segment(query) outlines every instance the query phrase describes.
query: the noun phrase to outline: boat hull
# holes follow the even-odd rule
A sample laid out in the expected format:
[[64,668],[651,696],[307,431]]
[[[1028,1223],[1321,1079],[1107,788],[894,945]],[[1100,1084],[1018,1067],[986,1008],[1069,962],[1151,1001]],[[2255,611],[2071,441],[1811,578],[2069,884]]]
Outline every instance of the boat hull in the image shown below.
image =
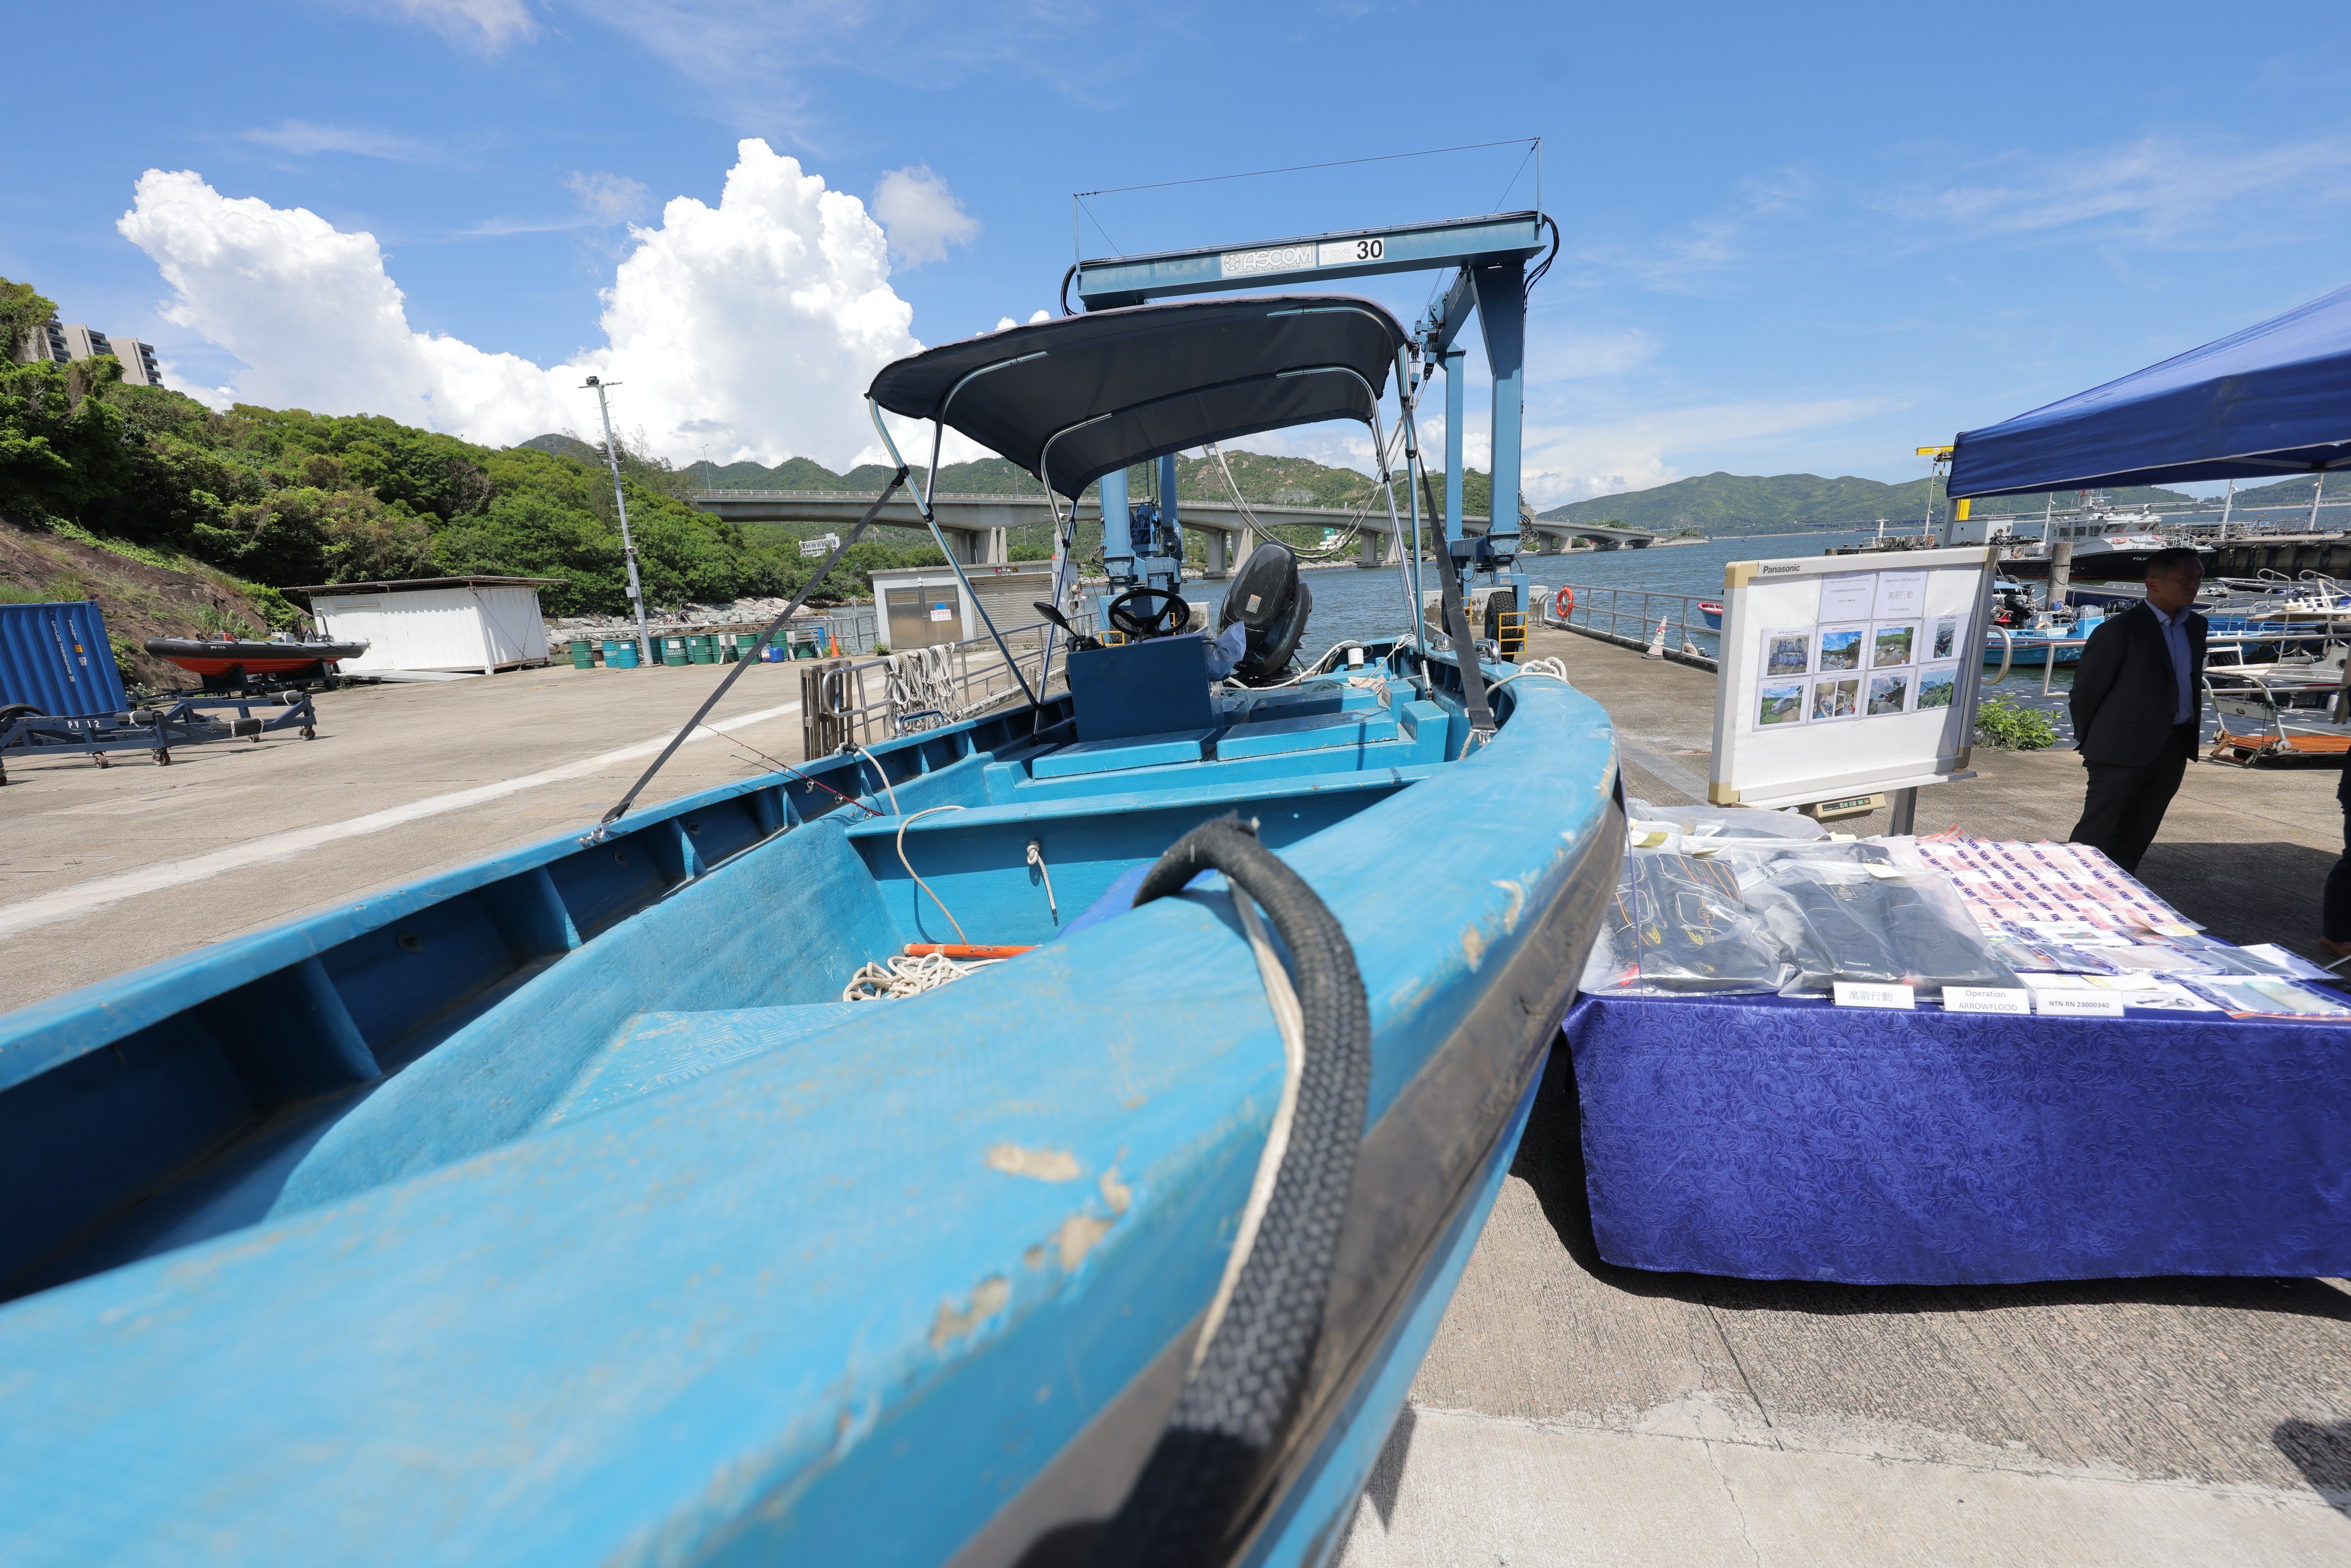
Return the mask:
[[[1220,894],[1187,893],[1055,941],[1019,848],[1039,841],[1072,908],[1193,822],[1238,808],[1328,903],[1353,943],[1374,1017],[1371,1104],[1319,1352],[1286,1446],[1271,1458],[1232,1543],[1232,1561],[1300,1561],[1351,1509],[1499,1178],[1622,852],[1612,737],[1597,705],[1547,679],[1502,690],[1502,734],[1463,761],[1282,777],[1262,758],[1102,780],[1028,779],[1018,800],[989,801],[1029,725],[1023,712],[809,766],[843,794],[880,766],[907,814],[865,818],[796,779],[749,779],[654,810],[608,843],[560,840],[176,961],[0,1022],[0,1071],[37,1088],[63,1071],[90,1111],[49,1118],[20,1160],[51,1234],[12,1237],[18,1285],[65,1280],[0,1312],[0,1359],[21,1372],[0,1449],[0,1503],[45,1562],[172,1562],[233,1528],[244,1563],[457,1560],[1011,1562],[1042,1535],[1090,1529],[1123,1495],[1175,1396],[1280,1092],[1281,1051],[1255,969]],[[820,988],[890,939],[953,940],[894,852],[897,840],[979,940],[1045,938],[1037,950],[935,992],[845,1018]],[[237,1121],[162,1123],[203,1082]],[[127,1150],[178,1140],[174,1168],[120,1171]],[[222,1139],[243,1124],[249,1160],[232,1182]],[[126,1494],[118,1457],[127,1446],[154,1457]],[[250,1086],[275,1071],[283,1093],[258,1105]],[[912,819],[961,791],[966,811]],[[780,976],[778,954],[822,960]]]

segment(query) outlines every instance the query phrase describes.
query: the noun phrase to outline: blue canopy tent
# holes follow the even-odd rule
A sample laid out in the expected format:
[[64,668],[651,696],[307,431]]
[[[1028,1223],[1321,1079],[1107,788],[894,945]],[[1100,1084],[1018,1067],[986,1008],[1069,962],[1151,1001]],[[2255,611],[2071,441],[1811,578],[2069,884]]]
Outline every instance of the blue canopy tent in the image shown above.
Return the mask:
[[2283,476],[2351,468],[2351,287],[2344,288],[2266,321],[2126,376],[1995,425],[1957,436],[1947,492],[1954,498],[2069,489]]

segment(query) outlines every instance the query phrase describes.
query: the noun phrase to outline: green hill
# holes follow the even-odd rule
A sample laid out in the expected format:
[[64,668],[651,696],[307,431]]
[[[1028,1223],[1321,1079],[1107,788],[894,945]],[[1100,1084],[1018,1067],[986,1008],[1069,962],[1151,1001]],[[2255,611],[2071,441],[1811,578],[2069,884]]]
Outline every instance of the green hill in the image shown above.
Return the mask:
[[[1826,478],[1808,474],[1750,476],[1719,472],[1651,488],[1569,504],[1540,514],[1543,519],[1596,523],[1614,522],[1668,534],[1690,528],[1710,536],[1733,536],[1865,526],[1880,519],[1916,527],[1924,517],[1929,481],[1924,478],[1894,485],[1852,476]],[[2190,501],[2184,492],[2138,486],[2103,492],[2115,505]],[[2038,513],[2043,508],[2041,496],[1994,497],[1977,503],[1977,512],[1999,515]],[[1936,503],[1938,515],[1946,504],[1938,486]],[[2072,503],[2069,491],[2059,497],[2060,506]]]
[[[524,575],[554,579],[540,599],[549,612],[625,610],[625,570],[611,479],[600,448],[566,434],[496,450],[378,416],[333,416],[240,404],[223,413],[166,389],[125,384],[113,357],[62,364],[0,360],[0,517],[16,528],[0,578],[7,597],[53,593],[75,549],[132,563],[211,595],[215,590],[281,623],[295,612],[273,590],[300,585],[448,575]],[[696,511],[682,497],[692,485],[668,464],[622,451],[622,484],[646,597],[656,607],[789,592],[811,570],[789,541]],[[904,549],[862,542],[838,584],[838,595],[858,592],[871,569],[936,560],[936,551],[919,539]],[[55,308],[29,288],[0,279],[0,341],[16,342],[24,320],[46,320]],[[126,614],[133,608],[127,589],[101,604]],[[250,615],[222,598],[215,616]]]
[[[2258,507],[2294,507],[2307,509],[2312,502],[2319,476],[2303,475],[2251,489],[2241,486],[2236,493],[2232,508],[2237,511]],[[2340,473],[2326,476],[2330,482],[2319,497],[2328,508],[2351,500],[2351,476]],[[2293,517],[2273,515],[2258,519],[2267,527],[2293,523]],[[2322,526],[2340,526],[2339,522],[2331,522],[2323,517]],[[2330,516],[2339,519],[2339,512]]]

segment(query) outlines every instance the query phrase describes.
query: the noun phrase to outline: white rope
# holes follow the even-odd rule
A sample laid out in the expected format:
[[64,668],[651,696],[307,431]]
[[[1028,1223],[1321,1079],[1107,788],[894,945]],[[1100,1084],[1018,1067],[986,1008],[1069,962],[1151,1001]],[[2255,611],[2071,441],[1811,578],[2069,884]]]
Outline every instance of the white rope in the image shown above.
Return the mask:
[[852,744],[843,749],[852,754],[859,756],[881,781],[884,791],[891,804],[893,814],[898,814],[899,809],[894,789],[878,760],[861,745]]
[[908,728],[907,714],[936,716],[914,724],[914,727],[944,726],[961,716],[950,657],[946,647],[933,646],[902,651],[892,655],[884,673],[885,695],[893,717],[903,734]]
[[925,809],[904,819],[896,835],[897,854],[909,875],[940,910],[956,932],[958,943],[968,946],[968,938],[943,901],[913,869],[905,852],[904,841],[907,828],[923,817],[941,812],[962,810],[967,809],[961,804],[949,804]]
[[893,956],[883,963],[869,962],[860,968],[843,988],[842,1001],[868,1001],[915,996],[938,988],[1004,960],[993,959],[960,961],[935,952],[919,957]]
[[1572,684],[1563,659],[1554,656],[1548,656],[1529,661],[1512,674],[1494,684],[1488,688],[1489,693],[1527,675],[1541,675],[1557,680],[1563,684]]
[[1265,1215],[1290,1139],[1304,1062],[1302,1012],[1290,979],[1275,951],[1250,897],[1227,879],[1232,901],[1256,959],[1282,1043],[1285,1061],[1283,1088],[1218,1289],[1208,1308],[1192,1354],[1192,1371],[1197,1371],[1226,1312]]
[[[1381,492],[1376,486],[1368,490],[1353,507],[1352,515],[1341,527],[1339,538],[1311,549],[1291,546],[1293,555],[1305,559],[1322,559],[1335,557],[1353,546],[1362,532],[1363,525]],[[1259,532],[1270,532],[1271,526],[1258,517],[1242,494],[1219,447],[1212,442],[1203,449],[1215,459],[1244,526],[1243,544]],[[1402,435],[1401,424],[1389,438],[1385,455],[1390,465]]]
[[1049,902],[1049,911],[1054,923],[1058,925],[1058,905],[1048,868],[1042,855],[1040,842],[1031,840],[1027,846],[1026,861],[1039,870]]

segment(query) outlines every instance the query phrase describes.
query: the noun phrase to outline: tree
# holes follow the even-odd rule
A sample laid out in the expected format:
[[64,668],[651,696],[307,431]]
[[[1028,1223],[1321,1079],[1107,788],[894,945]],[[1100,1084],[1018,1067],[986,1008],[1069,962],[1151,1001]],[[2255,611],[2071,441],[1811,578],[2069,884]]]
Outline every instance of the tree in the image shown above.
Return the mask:
[[17,283],[0,277],[0,361],[15,361],[27,334],[44,326],[56,316],[56,306],[27,284]]

